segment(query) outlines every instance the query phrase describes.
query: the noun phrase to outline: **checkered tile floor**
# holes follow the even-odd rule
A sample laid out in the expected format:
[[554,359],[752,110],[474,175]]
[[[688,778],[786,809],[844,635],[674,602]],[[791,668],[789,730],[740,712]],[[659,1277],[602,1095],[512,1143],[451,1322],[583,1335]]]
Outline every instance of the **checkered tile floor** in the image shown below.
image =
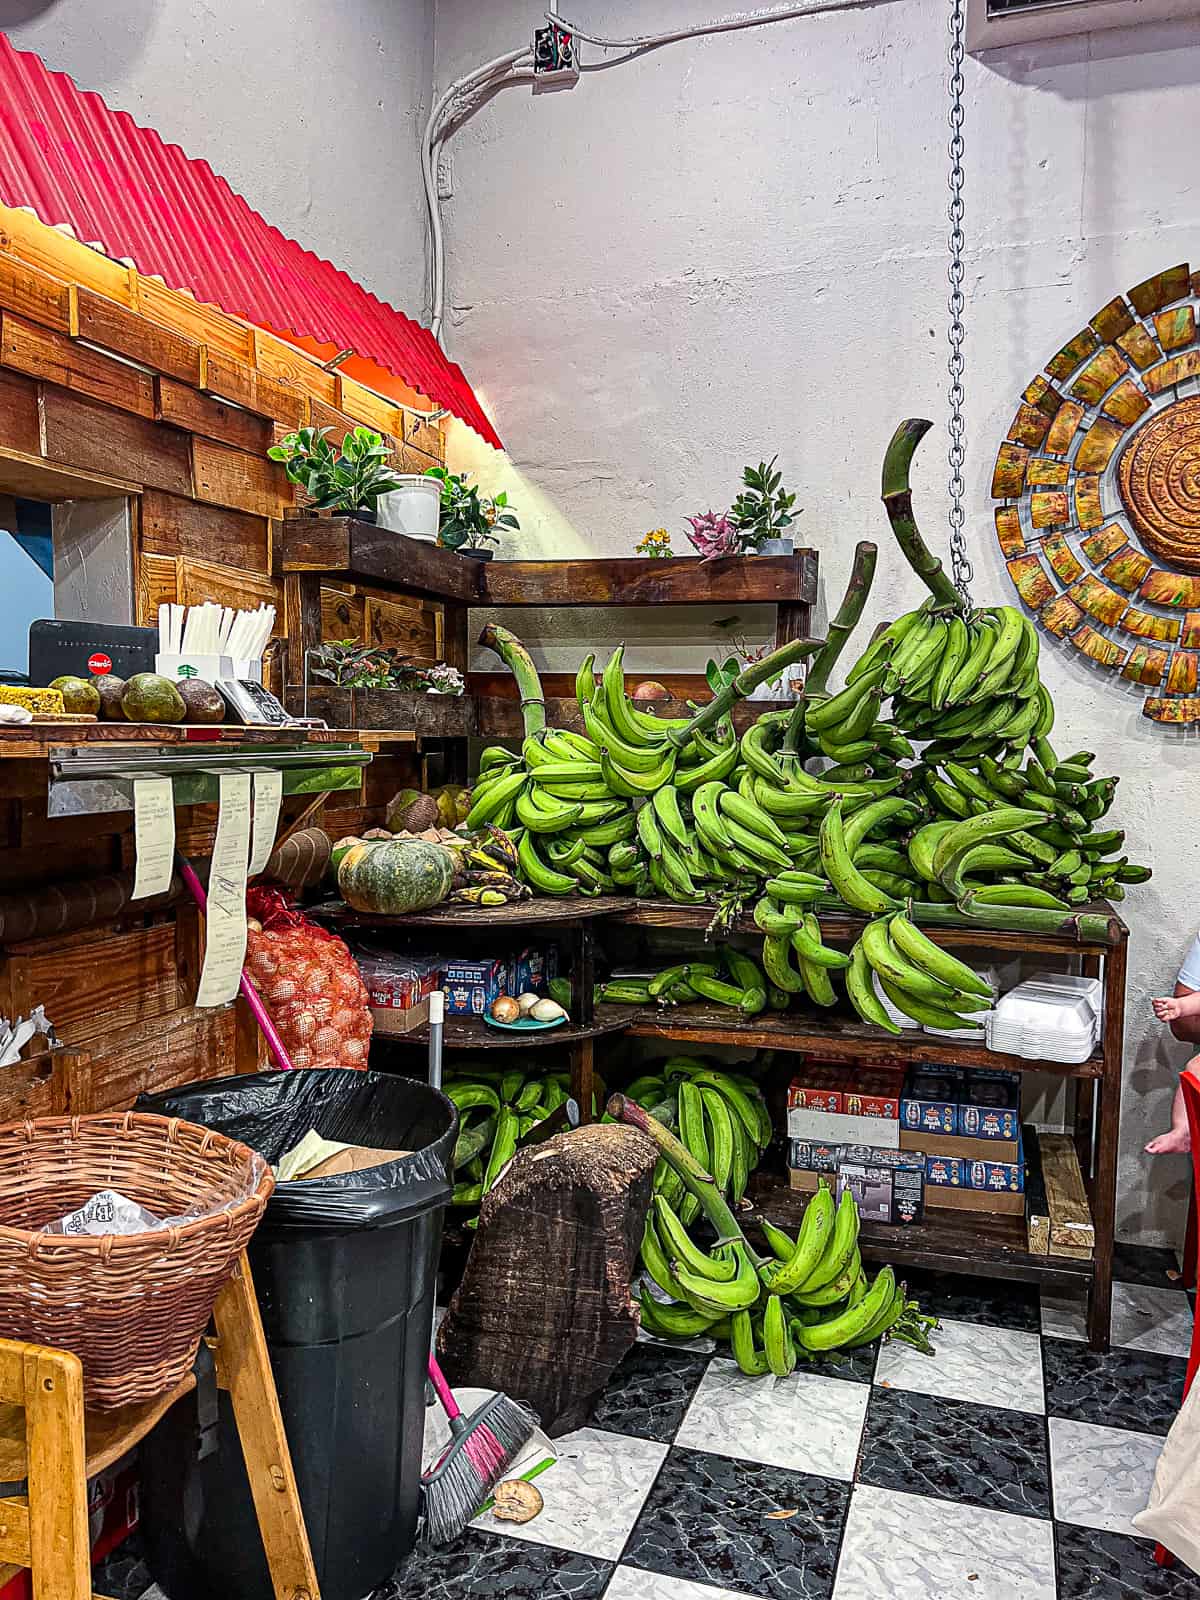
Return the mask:
[[[944,1318],[935,1360],[895,1345],[783,1380],[744,1378],[726,1358],[643,1343],[634,1348],[584,1429],[559,1441],[560,1462],[539,1481],[547,1503],[541,1515],[519,1529],[484,1517],[451,1549],[415,1556],[378,1600],[526,1600],[884,1600],[1200,1600],[1200,1579],[1187,1570],[1161,1571],[1129,1520],[1145,1504],[1159,1450],[1180,1403],[1191,1325],[1190,1297],[1170,1284],[1168,1252],[1121,1249],[1114,1309],[1114,1349],[1102,1357],[1085,1346],[1082,1307],[1018,1285],[929,1277],[913,1284],[924,1306]],[[128,1600],[140,1594],[147,1575],[127,1557],[121,1587],[99,1582],[100,1591]]]

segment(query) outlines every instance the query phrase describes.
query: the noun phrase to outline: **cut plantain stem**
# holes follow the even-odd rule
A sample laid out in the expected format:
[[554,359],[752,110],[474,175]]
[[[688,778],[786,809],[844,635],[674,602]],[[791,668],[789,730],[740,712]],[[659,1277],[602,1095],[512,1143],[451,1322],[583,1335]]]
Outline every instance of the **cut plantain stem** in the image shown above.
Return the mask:
[[825,641],[818,639],[797,639],[784,644],[760,661],[750,664],[706,704],[696,714],[684,727],[671,729],[667,741],[677,749],[682,749],[697,731],[702,732],[729,714],[736,703],[747,698],[759,685],[779,675],[788,667],[821,649]]
[[479,643],[494,651],[514,675],[518,687],[525,736],[529,737],[543,731],[546,726],[546,707],[543,689],[537,669],[528,651],[518,636],[500,625],[489,622],[481,632]]
[[1062,933],[1083,942],[1113,945],[1119,943],[1120,929],[1116,920],[1100,913],[1063,913],[1050,909],[988,905],[985,917],[967,916],[956,905],[911,901],[906,904],[906,912],[913,922],[925,926],[987,929],[1031,933]]
[[882,498],[893,532],[906,560],[940,604],[962,609],[963,603],[941,562],[929,549],[922,538],[913,515],[909,473],[911,462],[917,446],[933,424],[923,419],[908,419],[898,426],[886,450],[882,470]]
[[606,1108],[608,1115],[637,1128],[653,1140],[660,1152],[696,1200],[720,1240],[737,1240],[744,1245],[757,1266],[762,1260],[749,1246],[733,1212],[726,1202],[712,1175],[705,1171],[683,1144],[662,1124],[637,1103],[618,1093],[611,1096]]
[[[827,637],[806,676],[805,695],[811,697],[825,692],[830,675],[861,616],[872,587],[879,548],[869,540],[857,543],[849,580],[839,608],[827,631]],[[789,748],[785,739],[785,750]]]

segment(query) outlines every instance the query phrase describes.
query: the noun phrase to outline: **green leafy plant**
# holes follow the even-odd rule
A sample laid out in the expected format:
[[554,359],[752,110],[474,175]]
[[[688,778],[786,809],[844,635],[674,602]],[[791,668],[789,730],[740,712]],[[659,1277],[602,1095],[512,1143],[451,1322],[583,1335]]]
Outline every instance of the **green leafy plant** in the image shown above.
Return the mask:
[[767,539],[780,537],[793,521],[792,509],[797,495],[783,490],[781,473],[776,470],[777,455],[769,462],[760,462],[757,467],[747,466],[743,473],[743,491],[735,500],[728,515],[740,533],[744,547],[756,549]]
[[444,693],[462,694],[465,682],[459,670],[444,663],[426,664],[418,663],[390,648],[366,645],[357,640],[328,641],[309,653],[309,670],[311,678],[343,688],[423,692],[434,689]]
[[287,477],[303,489],[312,510],[351,513],[361,509],[374,511],[379,497],[400,486],[390,462],[391,451],[378,432],[359,426],[348,432],[339,451],[328,439],[329,429],[306,427],[293,432],[267,451],[270,458],[283,464]]
[[500,541],[493,529],[515,530],[520,528],[519,520],[510,508],[506,492],[502,492],[492,497],[481,495],[477,486],[469,483],[469,474],[453,474],[443,467],[429,468],[426,475],[438,480],[440,487],[439,543],[450,549],[481,549],[488,543],[499,546]]

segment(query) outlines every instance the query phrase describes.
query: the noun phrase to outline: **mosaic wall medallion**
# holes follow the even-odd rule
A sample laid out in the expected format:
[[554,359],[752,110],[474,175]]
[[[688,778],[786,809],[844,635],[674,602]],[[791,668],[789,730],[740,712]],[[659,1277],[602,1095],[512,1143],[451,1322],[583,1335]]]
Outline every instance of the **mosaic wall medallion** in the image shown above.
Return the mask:
[[1142,710],[1162,723],[1200,723],[1200,337],[1200,274],[1182,263],[1156,275],[1109,302],[1053,357],[1027,387],[997,457],[992,482],[997,536],[1019,596],[1049,632],[1068,642],[1098,665],[1150,690]]

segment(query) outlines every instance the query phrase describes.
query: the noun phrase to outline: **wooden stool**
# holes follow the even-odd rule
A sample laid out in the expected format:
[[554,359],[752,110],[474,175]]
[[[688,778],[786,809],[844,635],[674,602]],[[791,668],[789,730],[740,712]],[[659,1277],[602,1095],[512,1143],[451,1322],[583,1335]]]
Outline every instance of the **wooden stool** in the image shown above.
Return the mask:
[[[120,1458],[149,1432],[172,1404],[196,1387],[194,1374],[158,1400],[114,1410],[84,1412],[82,1367],[77,1357],[63,1350],[0,1339],[0,1483],[26,1483],[27,1494],[0,1500],[0,1586],[24,1569],[31,1571],[34,1600],[104,1600],[92,1591],[87,1500],[87,1481]],[[216,1337],[211,1340],[218,1386],[230,1393],[276,1600],[321,1600],[248,1263],[244,1252],[232,1277],[219,1294],[214,1310]]]

